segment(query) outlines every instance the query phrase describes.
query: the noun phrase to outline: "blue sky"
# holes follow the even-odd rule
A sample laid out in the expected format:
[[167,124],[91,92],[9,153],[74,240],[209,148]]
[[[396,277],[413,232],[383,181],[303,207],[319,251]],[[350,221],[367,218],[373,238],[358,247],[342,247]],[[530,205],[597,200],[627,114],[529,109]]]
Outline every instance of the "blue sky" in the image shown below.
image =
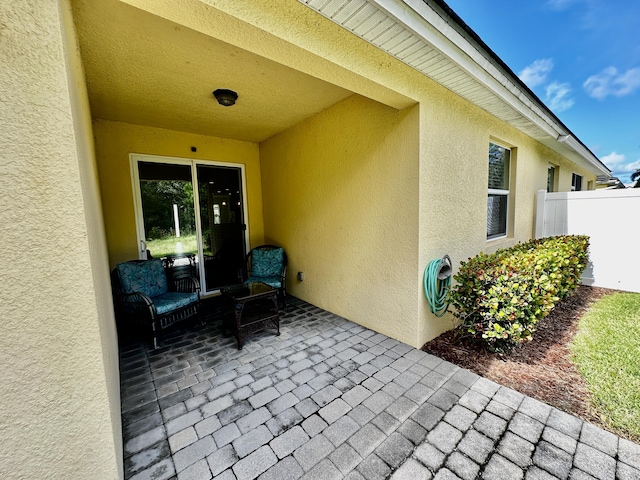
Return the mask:
[[640,0],[444,0],[482,39],[538,96],[582,142],[586,145],[625,183],[629,183],[629,175],[640,166]]

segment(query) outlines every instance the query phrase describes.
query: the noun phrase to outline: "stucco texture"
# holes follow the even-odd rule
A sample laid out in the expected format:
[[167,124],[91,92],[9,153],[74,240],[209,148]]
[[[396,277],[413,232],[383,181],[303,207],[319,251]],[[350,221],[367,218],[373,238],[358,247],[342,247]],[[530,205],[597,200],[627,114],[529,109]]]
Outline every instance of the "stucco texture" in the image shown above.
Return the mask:
[[[262,167],[266,241],[285,245],[290,260],[287,287],[292,294],[370,328],[411,344],[415,343],[418,300],[415,286],[418,252],[418,107],[399,111],[355,95],[261,144],[260,151]],[[297,271],[304,271],[304,282],[297,281]]]
[[[109,252],[109,261],[112,268],[118,262],[139,258],[135,219],[134,195],[131,175],[130,154],[134,153],[232,163],[245,165],[248,209],[249,243],[253,246],[263,243],[264,235],[261,179],[258,144],[156,128],[94,119],[94,131],[100,184]],[[192,152],[190,147],[196,147],[197,152]]]
[[393,64],[399,63],[377,48],[358,39],[348,32],[323,18],[300,2],[288,0],[253,0],[249,3],[231,0],[122,0],[127,4],[187,27],[314,77],[395,108],[401,109],[415,104],[414,100],[401,92],[393,82],[381,83],[375,80],[376,72],[389,70]]
[[[82,83],[72,31],[64,26],[68,19],[68,2],[19,0],[0,3],[0,59],[0,86],[3,92],[0,111],[0,203],[0,223],[3,227],[0,255],[4,279],[0,293],[0,316],[4,333],[0,336],[0,363],[3,367],[0,408],[0,479],[59,479],[84,478],[112,480],[122,477],[118,379],[113,313],[107,298],[108,273],[91,152],[91,138],[86,128],[75,123],[88,114],[88,104]],[[98,219],[89,218],[97,210]]]
[[[456,272],[460,262],[481,252],[491,252],[533,238],[536,195],[537,190],[546,189],[548,164],[559,166],[561,188],[569,191],[572,171],[585,175],[585,180],[595,180],[595,175],[579,167],[545,146],[445,89],[434,85],[428,98],[424,99],[421,110],[422,131],[427,132],[422,138],[421,150],[420,229],[420,264],[423,268],[432,260],[447,254],[451,256]],[[507,237],[490,241],[486,239],[488,167],[488,154],[490,141],[511,148],[510,207]],[[455,326],[454,318],[449,314],[439,320],[428,312],[428,306],[423,297],[421,312],[419,345]]]
[[[134,6],[353,92],[352,96],[253,147],[261,168],[247,169],[247,182],[261,182],[251,195],[261,195],[259,206],[250,206],[250,222],[264,210],[264,229],[250,224],[251,237],[284,245],[291,261],[288,287],[293,294],[417,347],[455,324],[450,314],[440,320],[431,314],[422,292],[422,272],[429,261],[449,253],[456,269],[460,261],[478,253],[507,246],[532,237],[536,191],[546,186],[548,163],[559,165],[559,188],[569,190],[572,172],[585,174],[584,184],[595,177],[529,137],[298,3],[281,0],[257,0],[252,2],[180,0],[124,0]],[[111,264],[136,255],[133,204],[128,167],[122,163],[129,152],[188,157],[188,146],[198,138],[174,131],[96,121],[95,127]],[[513,148],[512,211],[507,238],[488,243],[486,237],[488,147],[491,140]],[[225,140],[200,136],[213,144],[209,154],[197,149],[204,159],[223,160],[215,151]],[[296,281],[297,270],[306,273],[304,282]]]
[[[532,237],[536,190],[546,187],[547,167],[551,163],[559,166],[559,189],[570,190],[571,172],[583,174],[585,187],[595,176],[522,133],[324,18],[315,14],[298,2],[263,0],[242,4],[231,0],[203,1],[200,13],[216,10],[210,17],[194,19],[188,8],[176,11],[167,0],[150,4],[149,0],[125,0],[131,3],[210,34],[326,80],[392,107],[402,109],[418,103],[419,118],[415,141],[419,143],[417,163],[418,188],[405,202],[419,209],[417,232],[418,252],[417,263],[405,271],[414,277],[407,286],[412,292],[398,298],[406,309],[406,298],[418,299],[418,317],[412,317],[413,310],[395,321],[407,325],[382,331],[417,347],[455,324],[452,315],[438,318],[431,314],[422,291],[422,271],[430,261],[447,253],[453,258],[455,272],[460,261],[481,252],[509,246]],[[514,152],[510,225],[508,237],[491,242],[486,241],[488,150],[490,140],[512,147]],[[292,135],[289,131],[261,144],[265,199],[265,236],[279,240],[282,229],[274,229],[270,205],[273,199],[269,194],[277,188],[269,185],[276,156],[297,155],[299,163],[306,163],[310,149],[295,150],[281,142],[276,143],[285,150],[278,153],[272,150],[273,139]],[[312,297],[332,311],[354,314],[350,319],[361,322],[362,312],[378,309],[387,310],[384,305],[388,297],[380,297],[376,288],[368,289],[369,295],[352,296],[350,309],[346,309],[341,295],[324,295],[328,291],[323,289]],[[345,285],[348,281],[371,282],[369,277],[361,276],[357,281],[339,267],[330,283]],[[292,280],[291,289],[303,296],[320,285],[316,283],[305,285],[307,272],[301,285]],[[296,191],[313,190],[316,179],[302,176]],[[370,240],[352,247],[377,253]],[[316,145],[318,149],[332,151],[333,140]],[[399,198],[392,196],[397,212],[405,209]],[[364,322],[379,327],[384,321]],[[358,212],[370,220],[371,212]],[[273,180],[283,181],[284,173]],[[185,6],[194,0],[183,0]],[[340,186],[343,178],[334,181]],[[340,229],[334,235],[343,236]]]
[[[290,126],[272,127],[280,132],[260,143],[228,139],[219,131],[204,135],[199,124],[186,134],[182,117],[174,110],[169,118],[154,117],[154,126],[136,125],[155,115],[147,111],[126,122],[103,119],[90,110],[67,0],[0,2],[0,88],[0,156],[3,287],[0,291],[2,390],[0,406],[0,478],[118,479],[123,475],[115,328],[107,273],[117,262],[138,257],[130,153],[245,164],[250,247],[266,242],[284,245],[290,258],[288,289],[293,295],[417,347],[454,324],[450,315],[438,320],[430,313],[422,291],[422,272],[429,261],[449,253],[455,265],[481,251],[490,251],[532,238],[536,191],[546,187],[548,164],[558,165],[558,190],[569,191],[572,173],[583,175],[583,187],[596,180],[594,174],[576,165],[307,8],[303,3],[289,0],[122,0],[129,5],[163,18],[193,30],[189,36],[214,48],[221,41],[273,62],[274,86],[285,67],[311,77],[305,85],[330,85],[341,101]],[[488,148],[490,140],[512,148],[511,218],[507,238],[486,242]],[[271,108],[267,96],[259,108],[263,113]],[[306,274],[303,283],[295,279],[298,270]],[[117,100],[127,104],[126,88]],[[164,55],[150,48],[149,55]],[[217,42],[201,40],[204,34]]]

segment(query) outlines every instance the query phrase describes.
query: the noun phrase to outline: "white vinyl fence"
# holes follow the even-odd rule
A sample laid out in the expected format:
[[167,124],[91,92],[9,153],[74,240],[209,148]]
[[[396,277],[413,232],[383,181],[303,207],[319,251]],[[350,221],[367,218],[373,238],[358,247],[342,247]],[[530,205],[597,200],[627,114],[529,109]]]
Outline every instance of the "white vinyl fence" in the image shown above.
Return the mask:
[[590,236],[590,261],[582,277],[582,284],[634,292],[640,292],[640,189],[619,189],[576,192],[548,193],[544,190],[538,191],[535,231],[536,238],[559,235],[574,234],[582,234]]

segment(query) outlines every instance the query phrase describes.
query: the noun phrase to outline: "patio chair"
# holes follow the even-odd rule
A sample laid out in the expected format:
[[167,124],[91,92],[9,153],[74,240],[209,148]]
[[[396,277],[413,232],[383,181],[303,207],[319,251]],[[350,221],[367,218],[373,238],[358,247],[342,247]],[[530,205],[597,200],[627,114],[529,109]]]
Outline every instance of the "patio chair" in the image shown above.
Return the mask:
[[248,277],[244,283],[261,282],[278,289],[278,295],[282,304],[283,308],[286,307],[286,284],[287,256],[283,248],[273,245],[262,245],[252,249],[247,255],[247,267]]
[[120,320],[129,320],[138,322],[151,327],[153,347],[158,349],[158,338],[159,332],[177,322],[200,314],[200,286],[198,280],[190,275],[175,279],[169,284],[161,258],[151,260],[137,260],[118,263],[112,273],[112,285],[117,314]]

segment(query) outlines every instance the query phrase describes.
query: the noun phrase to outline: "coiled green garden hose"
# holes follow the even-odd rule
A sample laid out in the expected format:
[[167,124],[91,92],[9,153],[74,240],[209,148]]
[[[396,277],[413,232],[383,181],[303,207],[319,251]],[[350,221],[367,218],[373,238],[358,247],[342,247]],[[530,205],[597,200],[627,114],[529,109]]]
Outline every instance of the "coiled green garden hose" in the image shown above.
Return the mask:
[[442,259],[437,259],[430,262],[425,269],[424,276],[424,287],[425,295],[427,299],[432,313],[438,317],[442,317],[446,312],[449,305],[446,301],[447,294],[451,283],[451,262],[449,256],[445,255]]

